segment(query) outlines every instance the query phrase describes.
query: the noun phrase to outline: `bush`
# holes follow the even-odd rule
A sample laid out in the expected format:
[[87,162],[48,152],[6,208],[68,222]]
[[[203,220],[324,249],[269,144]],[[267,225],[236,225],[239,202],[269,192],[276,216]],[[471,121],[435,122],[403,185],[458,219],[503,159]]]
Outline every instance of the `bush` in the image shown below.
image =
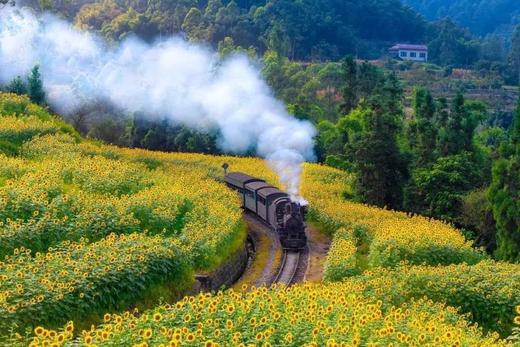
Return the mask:
[[515,306],[520,305],[520,273],[518,264],[501,263],[490,261],[484,261],[476,265],[463,264],[438,267],[422,266],[402,266],[393,270],[377,269],[350,280],[362,283],[366,286],[366,294],[379,298],[394,305],[399,305],[412,299],[426,297],[436,302],[443,302],[454,307],[460,307],[461,312],[470,314],[469,318],[488,330],[496,331],[507,337],[511,332],[515,315]]

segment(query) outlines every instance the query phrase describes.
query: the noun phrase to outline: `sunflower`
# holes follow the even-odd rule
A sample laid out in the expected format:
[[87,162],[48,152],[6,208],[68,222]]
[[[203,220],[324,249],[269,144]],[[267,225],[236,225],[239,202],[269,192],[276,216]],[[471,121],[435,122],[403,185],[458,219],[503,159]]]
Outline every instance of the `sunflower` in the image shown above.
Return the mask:
[[36,335],[38,336],[42,336],[44,333],[45,329],[43,327],[39,326],[34,329],[36,330],[34,330]]
[[148,328],[146,329],[144,329],[143,334],[143,338],[148,339],[152,337],[153,333],[152,329]]
[[186,337],[186,341],[191,343],[192,342],[195,340],[195,335],[192,333],[188,333]]

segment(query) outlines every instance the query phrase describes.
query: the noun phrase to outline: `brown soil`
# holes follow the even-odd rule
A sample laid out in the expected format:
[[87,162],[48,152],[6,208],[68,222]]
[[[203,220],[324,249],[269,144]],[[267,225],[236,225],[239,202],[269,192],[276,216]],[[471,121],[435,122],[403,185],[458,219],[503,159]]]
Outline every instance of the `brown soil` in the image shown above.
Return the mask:
[[305,281],[312,282],[321,282],[323,279],[324,266],[328,251],[329,251],[331,243],[331,238],[318,230],[314,225],[308,223],[306,231],[308,239],[309,257],[307,269],[305,276]]

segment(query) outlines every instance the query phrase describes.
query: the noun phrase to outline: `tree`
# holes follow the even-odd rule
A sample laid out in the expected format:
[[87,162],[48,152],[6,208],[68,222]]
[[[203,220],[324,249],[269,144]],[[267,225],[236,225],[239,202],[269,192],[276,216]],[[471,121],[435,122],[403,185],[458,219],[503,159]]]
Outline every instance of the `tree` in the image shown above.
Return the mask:
[[43,85],[40,74],[38,65],[34,66],[28,79],[28,88],[29,96],[32,102],[39,104],[45,103],[45,93],[43,89]]
[[481,50],[481,59],[496,62],[502,62],[505,60],[504,47],[504,42],[499,36],[495,35],[489,35],[485,40],[482,45]]
[[344,81],[344,85],[342,90],[343,102],[340,107],[342,114],[347,114],[357,106],[357,92],[357,65],[353,57],[349,55],[345,59],[342,64],[342,72]]
[[479,48],[478,42],[472,39],[469,33],[461,29],[451,19],[445,19],[433,25],[433,31],[430,35],[434,38],[428,43],[430,55],[432,62],[442,65],[469,66],[478,60]]
[[366,101],[366,107],[368,112],[364,112],[362,121],[363,131],[356,132],[353,136],[352,144],[347,148],[353,161],[356,175],[355,190],[358,196],[366,203],[398,209],[402,206],[402,196],[404,184],[408,177],[408,164],[398,144],[398,138],[402,128],[403,113],[401,104],[403,95],[395,75],[388,75],[384,80],[383,86],[376,88],[375,94]]
[[475,130],[480,122],[486,115],[486,108],[482,103],[466,102],[463,94],[459,92],[453,100],[451,108],[444,125],[439,132],[438,149],[441,156],[455,155],[464,151],[473,152],[473,138]]
[[205,36],[205,31],[203,28],[204,20],[203,16],[201,12],[198,8],[194,7],[189,10],[186,16],[182,25],[182,29],[187,35],[191,40],[202,40]]
[[397,144],[398,122],[398,115],[392,114],[378,110],[374,110],[366,114],[365,132],[359,134],[351,147],[351,153],[355,166],[356,178],[355,191],[360,198],[364,202],[382,207],[400,208],[402,204],[402,187],[407,175],[407,166]]
[[511,140],[506,150],[502,150],[503,157],[498,160],[494,163],[492,174],[492,181],[488,195],[493,207],[493,214],[496,221],[497,229],[497,245],[496,256],[501,259],[512,261],[520,261],[520,98],[519,100],[511,133]]
[[7,87],[7,91],[11,93],[14,93],[20,95],[27,94],[28,92],[27,86],[26,84],[21,77],[22,76],[17,76]]
[[411,123],[409,137],[414,146],[414,150],[416,157],[416,166],[422,167],[433,161],[435,158],[435,150],[437,134],[435,121],[436,109],[434,100],[430,92],[423,88],[418,88],[414,90],[413,98],[414,114],[415,118]]
[[455,221],[461,207],[462,199],[466,193],[475,187],[480,177],[480,169],[472,157],[472,153],[466,152],[461,153],[440,158],[430,167],[420,168],[414,171],[410,185],[408,189],[412,190],[407,196],[407,206],[411,211],[453,222]]
[[515,73],[516,83],[520,83],[520,24],[514,32],[511,43],[511,51],[509,57],[509,63],[512,68],[513,72]]

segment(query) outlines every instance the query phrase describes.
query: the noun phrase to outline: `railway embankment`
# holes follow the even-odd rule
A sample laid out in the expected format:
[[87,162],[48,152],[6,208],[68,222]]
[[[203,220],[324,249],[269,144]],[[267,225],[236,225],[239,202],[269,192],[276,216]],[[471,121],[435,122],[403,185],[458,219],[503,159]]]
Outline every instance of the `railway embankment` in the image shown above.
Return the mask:
[[229,256],[219,267],[208,273],[200,273],[195,275],[196,280],[192,291],[196,293],[201,292],[217,291],[217,290],[230,287],[242,276],[248,264],[248,260],[250,256],[248,249],[247,239],[238,247],[235,252],[229,255]]

